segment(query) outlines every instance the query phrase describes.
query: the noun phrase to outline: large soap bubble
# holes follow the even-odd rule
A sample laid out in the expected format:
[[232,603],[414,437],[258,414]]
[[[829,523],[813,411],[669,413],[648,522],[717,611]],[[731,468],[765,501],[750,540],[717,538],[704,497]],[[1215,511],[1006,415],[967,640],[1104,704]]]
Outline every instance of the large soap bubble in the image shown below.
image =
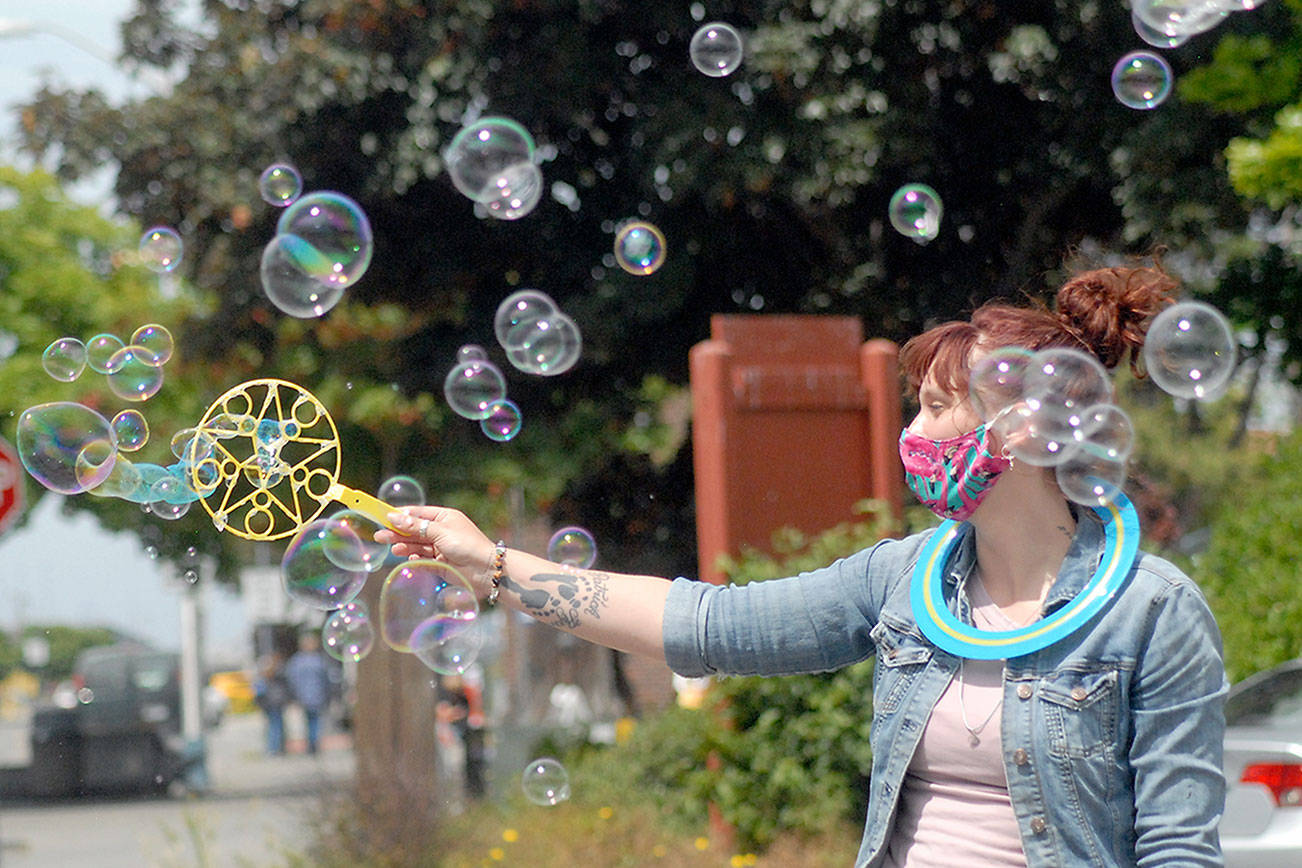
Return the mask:
[[343,605],[328,617],[322,629],[322,645],[327,654],[333,658],[342,662],[356,662],[368,655],[374,646],[375,635],[367,607],[361,600],[353,600]]
[[524,289],[515,292],[505,298],[498,306],[494,321],[494,330],[498,341],[505,349],[511,330],[516,326],[532,320],[542,318],[557,312],[559,308],[549,295],[535,289]]
[[1025,375],[1032,356],[1031,351],[1021,347],[1010,346],[997,348],[981,356],[972,368],[969,379],[969,395],[974,409],[983,421],[989,422],[1002,411],[1012,406],[1022,398]]
[[[364,569],[351,569],[339,566],[340,563],[358,564],[364,562],[363,545],[350,528],[331,518],[309,521],[293,536],[282,558],[281,571],[284,587],[290,597],[311,607],[327,611],[339,608],[357,596],[366,581],[367,573]],[[345,554],[341,550],[351,542],[355,546],[355,553]]]
[[1093,507],[1104,506],[1115,501],[1123,486],[1126,478],[1126,459],[1113,458],[1107,449],[1088,442],[1070,448],[1065,457],[1055,468],[1056,479],[1065,496],[1074,502]]
[[314,275],[328,270],[329,262],[309,243],[295,235],[277,235],[264,248],[260,266],[261,283],[268,298],[280,311],[297,318],[309,318],[322,316],[338,304],[346,287],[323,282]]
[[307,247],[297,246],[290,251],[298,258],[296,264],[306,273],[324,285],[334,287],[349,287],[362,277],[370,263],[373,251],[373,236],[370,222],[358,203],[341,193],[330,191],[320,191],[303,196],[285,209],[277,223],[277,235],[291,235],[302,241]]
[[474,201],[482,203],[495,195],[494,183],[514,167],[533,162],[535,150],[534,141],[526,129],[515,121],[504,117],[487,117],[470,124],[458,132],[444,153],[444,160],[455,187],[464,195]]
[[139,244],[139,254],[144,265],[156,273],[165,273],[173,271],[181,262],[183,250],[183,243],[178,233],[169,227],[163,226],[156,226],[147,230],[142,234]]
[[1178,398],[1210,400],[1219,396],[1227,386],[1235,367],[1237,353],[1235,340],[1230,325],[1223,315],[1213,307],[1202,302],[1186,301],[1172,305],[1164,310],[1154,319],[1147,332],[1143,353],[1146,368],[1154,383],[1168,393]]
[[487,417],[493,404],[504,399],[506,394],[505,380],[498,368],[487,360],[476,360],[456,364],[444,380],[444,394],[450,408],[460,416],[474,420],[481,420]]
[[558,311],[548,315],[520,323],[511,329],[503,343],[508,359],[514,367],[526,373],[553,376],[566,372],[579,360],[582,347],[582,338],[578,327],[570,317]]
[[21,462],[32,478],[48,489],[63,494],[76,494],[95,488],[109,477],[117,457],[116,439],[111,422],[94,410],[75,402],[53,402],[32,407],[24,411],[18,419],[16,444]]
[[394,650],[407,653],[435,654],[438,645],[454,640],[458,635],[473,628],[479,616],[479,607],[473,588],[461,573],[448,564],[433,560],[409,560],[393,569],[386,578],[380,594],[380,632],[382,640]]
[[136,402],[143,402],[155,396],[162,387],[164,379],[163,369],[156,363],[157,355],[152,351],[141,346],[127,345],[113,354],[108,363],[110,373],[106,374],[106,381],[111,391],[121,399]]
[[1111,80],[1113,92],[1118,101],[1129,108],[1142,110],[1154,108],[1164,102],[1171,92],[1174,77],[1170,65],[1162,58],[1150,52],[1140,51],[1129,53],[1118,60],[1113,69]]
[[623,225],[617,232],[614,241],[614,253],[616,261],[620,268],[633,275],[645,276],[654,273],[664,263],[667,251],[667,242],[661,230],[653,224],[643,221],[631,221]]
[[1171,36],[1187,36],[1203,32],[1216,26],[1228,13],[1217,0],[1132,0],[1132,14],[1157,32]]
[[550,537],[547,547],[547,558],[553,562],[576,567],[580,569],[586,569],[592,566],[597,556],[597,546],[594,538],[590,532],[584,528],[576,526],[568,526],[558,530]]
[[926,184],[911,183],[900,187],[893,195],[888,206],[888,218],[897,232],[921,244],[927,243],[938,235],[943,214],[943,206],[939,194]]
[[276,207],[287,207],[299,198],[303,189],[303,181],[296,168],[286,163],[275,163],[266,167],[259,177],[259,193],[264,201]]
[[480,427],[485,435],[496,442],[507,442],[513,439],[518,434],[522,427],[522,414],[518,406],[508,399],[502,399],[491,404],[484,418],[480,420]]
[[522,790],[526,798],[534,804],[542,806],[554,806],[569,799],[571,794],[568,772],[560,762],[554,759],[545,757],[533,760],[528,765],[522,775]]
[[69,337],[63,337],[52,342],[44,351],[42,357],[42,365],[47,374],[54,379],[64,382],[72,382],[79,378],[87,365],[88,359],[87,347],[80,339]]
[[534,210],[541,198],[544,185],[542,174],[538,166],[533,161],[523,161],[507,167],[492,177],[477,199],[491,217],[504,220],[515,220],[525,216]]
[[728,24],[720,22],[713,22],[700,27],[693,36],[689,44],[689,56],[693,65],[701,72],[712,77],[724,77],[735,71],[741,64],[744,52],[743,40],[737,30]]

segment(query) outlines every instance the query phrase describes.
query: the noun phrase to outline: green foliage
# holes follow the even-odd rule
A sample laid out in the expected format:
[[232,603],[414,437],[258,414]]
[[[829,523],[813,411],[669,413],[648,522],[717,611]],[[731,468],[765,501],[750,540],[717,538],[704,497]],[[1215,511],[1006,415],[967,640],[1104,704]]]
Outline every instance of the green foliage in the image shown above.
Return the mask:
[[1232,681],[1302,654],[1302,595],[1299,591],[1298,563],[1302,561],[1302,473],[1302,435],[1295,434],[1280,442],[1275,454],[1261,457],[1257,462],[1240,464],[1238,479],[1220,501],[1213,517],[1211,541],[1207,551],[1194,558],[1191,574],[1206,593],[1224,638],[1227,669]]
[[[785,833],[815,835],[861,819],[866,808],[866,782],[872,765],[868,738],[872,711],[872,666],[867,661],[832,673],[776,678],[725,678],[712,685],[702,710],[674,708],[641,722],[628,745],[595,754],[583,769],[584,785],[609,786],[611,793],[644,792],[653,800],[663,821],[686,832],[700,824],[706,804],[713,802],[736,831],[742,848],[765,847]],[[790,530],[775,534],[776,557],[750,551],[726,566],[731,580],[741,583],[778,577],[821,566],[877,542],[892,526],[882,505],[866,502],[862,511],[873,514],[868,521],[844,524],[811,538]],[[719,761],[717,770],[706,767],[709,756]]]
[[0,682],[21,665],[21,643],[7,633],[0,631]]

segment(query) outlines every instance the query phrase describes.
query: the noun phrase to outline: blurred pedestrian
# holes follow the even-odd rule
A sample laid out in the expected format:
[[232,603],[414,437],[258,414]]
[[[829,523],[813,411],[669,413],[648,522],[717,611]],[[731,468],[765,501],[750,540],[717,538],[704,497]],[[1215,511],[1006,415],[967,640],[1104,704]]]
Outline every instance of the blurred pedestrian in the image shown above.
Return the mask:
[[327,706],[331,693],[331,681],[325,658],[320,649],[320,642],[316,633],[303,633],[299,640],[299,649],[289,660],[284,670],[293,698],[303,710],[306,719],[307,733],[307,749],[310,754],[316,754],[319,749],[320,721],[322,710]]
[[285,754],[284,729],[284,709],[290,699],[290,688],[285,675],[285,658],[281,652],[273,651],[262,658],[258,666],[258,672],[254,687],[256,703],[265,715],[267,725],[266,732],[266,747],[268,755],[281,755]]

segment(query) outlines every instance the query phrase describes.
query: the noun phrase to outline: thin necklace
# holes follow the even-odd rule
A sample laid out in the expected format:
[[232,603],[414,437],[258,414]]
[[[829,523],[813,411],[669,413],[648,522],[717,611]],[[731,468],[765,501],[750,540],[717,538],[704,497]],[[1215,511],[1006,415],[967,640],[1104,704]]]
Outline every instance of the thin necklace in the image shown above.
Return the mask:
[[960,658],[959,687],[959,699],[961,719],[964,727],[969,735],[969,744],[973,749],[980,745],[980,734],[990,722],[1001,707],[1003,702],[1002,692],[999,700],[992,709],[985,720],[975,727],[969,723],[965,705],[964,694],[965,682],[964,673],[966,658]]

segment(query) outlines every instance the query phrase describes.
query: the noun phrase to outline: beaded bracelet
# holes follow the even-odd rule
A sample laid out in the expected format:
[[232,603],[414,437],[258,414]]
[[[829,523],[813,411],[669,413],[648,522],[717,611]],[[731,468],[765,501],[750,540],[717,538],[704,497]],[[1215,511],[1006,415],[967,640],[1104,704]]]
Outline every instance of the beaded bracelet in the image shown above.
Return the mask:
[[495,605],[499,596],[501,587],[501,581],[504,575],[504,560],[506,552],[505,542],[500,540],[496,543],[491,563],[491,589],[486,601],[489,608]]

